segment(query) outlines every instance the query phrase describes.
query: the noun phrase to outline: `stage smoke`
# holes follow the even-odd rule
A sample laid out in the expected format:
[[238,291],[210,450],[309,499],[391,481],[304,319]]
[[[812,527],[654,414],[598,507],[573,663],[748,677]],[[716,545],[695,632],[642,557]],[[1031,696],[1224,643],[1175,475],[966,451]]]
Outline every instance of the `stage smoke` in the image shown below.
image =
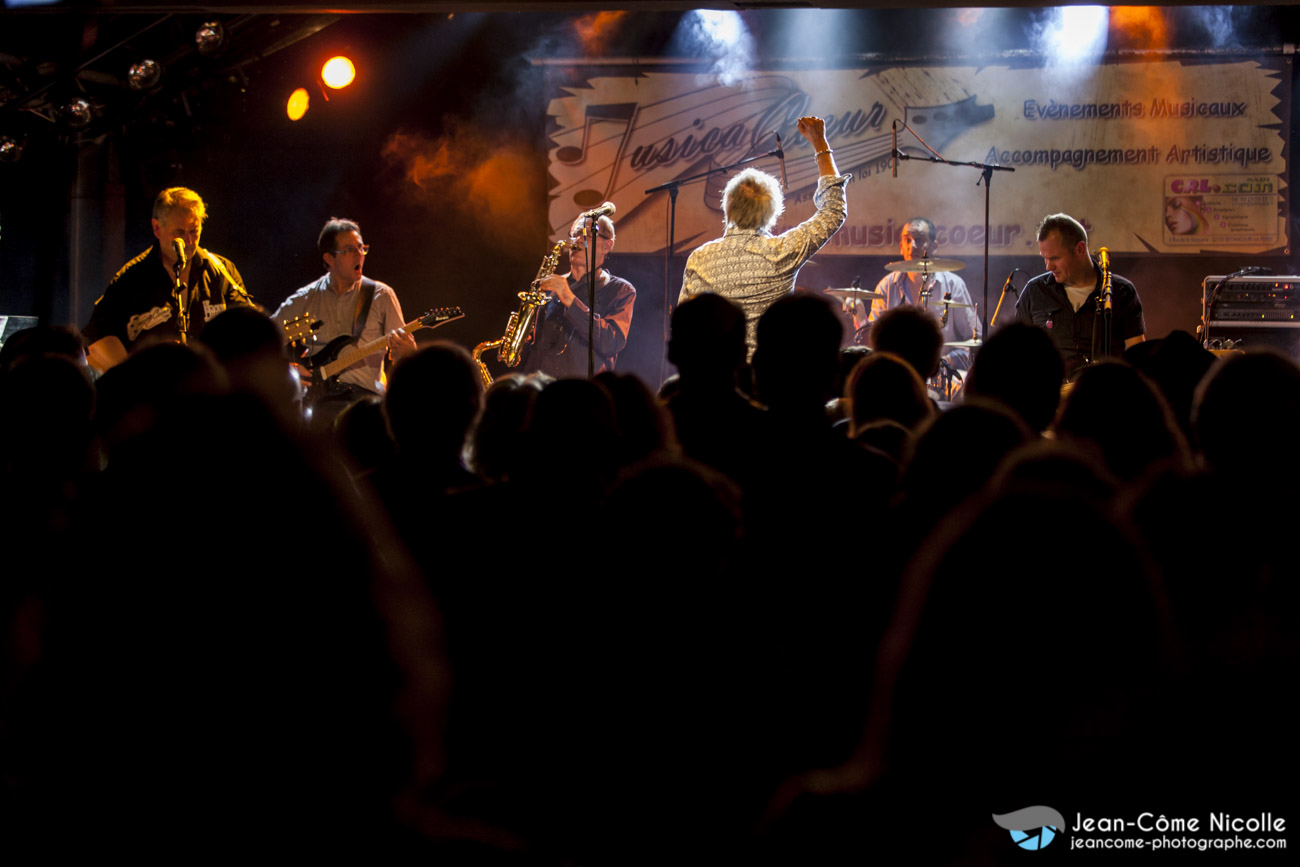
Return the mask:
[[589,56],[601,54],[604,48],[611,40],[621,23],[629,14],[625,11],[603,11],[577,17],[573,22],[573,27],[579,41],[583,54]]
[[1187,13],[1203,27],[1215,48],[1220,48],[1231,43],[1235,42],[1235,27],[1233,19],[1234,9],[1228,6],[1205,6],[1186,9]]
[[489,133],[455,117],[443,121],[448,131],[441,136],[399,131],[388,138],[381,152],[388,165],[400,168],[403,176],[401,196],[422,206],[441,219],[452,218],[474,224],[493,237],[493,245],[526,246],[536,241],[538,225],[545,225],[546,175],[535,146],[520,139],[511,139],[507,129],[496,127]]
[[673,42],[683,53],[716,58],[709,72],[723,85],[731,86],[751,71],[751,59],[756,56],[755,43],[740,14],[733,11],[697,10],[685,14],[678,26]]

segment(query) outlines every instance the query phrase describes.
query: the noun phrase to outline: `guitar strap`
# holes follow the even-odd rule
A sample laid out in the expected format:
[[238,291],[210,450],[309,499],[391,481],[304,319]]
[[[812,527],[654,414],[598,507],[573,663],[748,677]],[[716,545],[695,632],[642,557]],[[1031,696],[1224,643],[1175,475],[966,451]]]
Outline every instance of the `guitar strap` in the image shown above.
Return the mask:
[[363,276],[360,282],[360,286],[352,329],[352,338],[359,338],[364,329],[375,291],[376,281]]
[[246,297],[248,292],[233,278],[217,256],[211,254],[207,254],[207,258],[214,268],[237,293]]

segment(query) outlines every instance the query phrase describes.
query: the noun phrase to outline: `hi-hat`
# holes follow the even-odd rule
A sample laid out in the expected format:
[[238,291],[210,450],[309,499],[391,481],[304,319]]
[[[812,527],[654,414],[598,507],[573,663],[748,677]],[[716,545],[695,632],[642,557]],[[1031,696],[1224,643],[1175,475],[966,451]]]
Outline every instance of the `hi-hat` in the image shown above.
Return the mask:
[[857,288],[828,288],[823,291],[827,294],[864,299],[883,299],[887,296],[883,293],[872,290]]
[[983,341],[977,338],[973,338],[966,341],[946,342],[942,345],[946,347],[963,348],[976,348],[982,345]]
[[960,260],[936,258],[922,258],[911,260],[904,260],[887,264],[884,269],[889,272],[922,273],[951,272],[962,270],[966,264]]

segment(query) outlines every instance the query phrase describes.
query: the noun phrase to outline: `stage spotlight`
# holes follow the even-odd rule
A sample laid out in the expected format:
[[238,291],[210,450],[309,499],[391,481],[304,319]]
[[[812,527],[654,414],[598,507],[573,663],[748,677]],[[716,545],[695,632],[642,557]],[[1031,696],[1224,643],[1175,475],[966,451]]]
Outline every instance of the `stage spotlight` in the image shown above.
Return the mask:
[[746,29],[739,13],[734,11],[712,10],[698,10],[693,13],[697,16],[700,28],[712,43],[718,46],[727,47],[735,46],[741,39]]
[[321,72],[321,79],[329,87],[333,89],[341,89],[346,87],[354,81],[356,73],[354,64],[349,58],[342,56],[335,56],[327,61],[323,66]]
[[93,110],[91,105],[86,99],[78,97],[69,101],[61,109],[62,118],[69,128],[82,129],[89,125],[93,118]]
[[3,135],[0,139],[0,163],[12,164],[18,162],[22,155],[23,151],[22,145],[15,140]]
[[196,48],[201,55],[210,56],[216,53],[222,46],[225,40],[224,26],[219,21],[209,21],[204,23],[196,30],[195,37]]
[[309,107],[309,93],[305,88],[299,87],[293,91],[288,100],[286,107],[286,111],[288,118],[292,121],[298,121],[305,115]]
[[1055,57],[1063,64],[1079,64],[1095,62],[1105,50],[1109,19],[1109,8],[1104,6],[1067,6],[1058,9],[1059,23],[1051,32]]
[[151,59],[144,59],[132,65],[128,70],[127,79],[131,89],[140,92],[147,92],[157,87],[161,80],[162,68],[157,62]]

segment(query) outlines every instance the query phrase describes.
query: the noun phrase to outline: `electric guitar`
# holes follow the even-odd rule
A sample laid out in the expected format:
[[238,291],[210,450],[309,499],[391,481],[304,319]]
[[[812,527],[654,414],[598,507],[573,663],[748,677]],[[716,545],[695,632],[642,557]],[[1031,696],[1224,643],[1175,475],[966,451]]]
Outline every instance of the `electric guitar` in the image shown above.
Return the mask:
[[[357,346],[357,339],[349,335],[342,335],[331,340],[325,347],[299,362],[312,371],[312,382],[308,389],[308,402],[318,400],[336,381],[340,374],[357,362],[386,350],[389,334],[385,334],[369,342]],[[464,317],[464,311],[459,307],[431,308],[401,328],[410,333],[422,328],[435,328]]]
[[292,352],[304,349],[306,344],[316,330],[323,326],[323,320],[314,319],[308,314],[302,314],[291,319],[284,320],[282,324],[286,334],[286,342]]

